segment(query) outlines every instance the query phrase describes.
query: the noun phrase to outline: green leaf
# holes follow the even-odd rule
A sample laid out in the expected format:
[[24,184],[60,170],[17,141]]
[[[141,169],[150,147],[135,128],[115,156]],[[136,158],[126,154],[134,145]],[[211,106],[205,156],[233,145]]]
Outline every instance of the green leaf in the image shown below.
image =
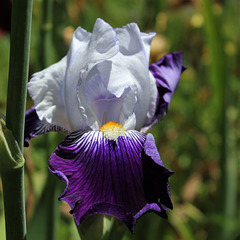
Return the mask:
[[5,171],[5,172],[10,170],[19,168],[23,167],[25,161],[21,151],[12,133],[6,126],[4,121],[1,117],[0,120],[0,170],[1,172]]

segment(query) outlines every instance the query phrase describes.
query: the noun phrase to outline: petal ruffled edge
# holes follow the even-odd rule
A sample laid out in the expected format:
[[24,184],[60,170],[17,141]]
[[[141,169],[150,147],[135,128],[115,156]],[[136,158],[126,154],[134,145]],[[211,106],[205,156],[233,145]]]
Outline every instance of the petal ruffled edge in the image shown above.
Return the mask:
[[58,132],[69,133],[68,130],[65,129],[59,126],[50,124],[49,123],[45,121],[41,121],[38,116],[36,111],[35,107],[33,107],[27,111],[25,115],[25,122],[24,141],[24,146],[28,148],[29,144],[28,142],[33,138],[51,131]]
[[[152,134],[147,134],[146,139],[144,145],[144,149],[142,152],[142,160],[143,178],[143,182],[144,192],[148,203],[134,216],[134,226],[138,219],[149,212],[153,212],[162,217],[167,218],[166,210],[172,210],[173,208],[171,199],[170,190],[168,179],[170,177],[175,173],[165,167],[161,159],[158,151],[156,146],[154,138]],[[163,185],[160,187],[158,186]]]
[[[104,138],[101,132],[93,131],[79,131],[67,136],[50,157],[49,170],[67,184],[65,190],[58,199],[68,202],[72,209],[70,212],[74,217],[78,225],[86,218],[94,214],[106,214],[114,216],[124,222],[131,232],[134,232],[134,228],[137,221],[141,216],[149,212],[154,212],[160,216],[167,218],[166,211],[172,208],[169,189],[168,178],[174,173],[165,168],[158,153],[153,136],[150,134],[145,135],[135,131],[129,131],[128,141],[119,136],[119,144],[120,148],[115,153],[111,152],[114,146],[112,141],[110,142]],[[120,155],[122,161],[117,161]],[[126,149],[129,147],[133,149]]]
[[88,105],[84,96],[84,90],[85,78],[91,68],[99,62],[110,59],[116,55],[119,51],[119,42],[117,38],[116,31],[107,23],[99,17],[96,21],[91,34],[87,34],[87,39],[84,39],[84,42],[77,41],[75,40],[75,45],[78,45],[79,49],[75,46],[72,51],[76,52],[68,55],[69,59],[71,57],[68,64],[66,73],[64,86],[65,100],[66,110],[69,122],[72,130],[76,131],[80,129],[88,129],[97,125],[96,120],[91,108]]
[[[173,208],[171,200],[168,178],[174,174],[174,171],[167,169],[164,165],[160,157],[159,153],[157,149],[153,135],[149,133],[146,136],[144,147],[144,153],[142,153],[142,157],[143,175],[144,175],[143,182],[144,186],[151,185],[151,189],[144,187],[145,193],[147,197],[148,202],[157,202],[160,207],[165,210],[169,210]],[[163,184],[165,186],[162,188],[158,188],[159,184]],[[151,193],[153,192],[157,193],[158,197],[157,197]]]
[[33,74],[28,84],[28,90],[29,94],[34,102],[34,105],[37,113],[40,120],[48,122],[49,124],[56,125],[60,126],[66,129],[71,130],[66,112],[66,109],[64,101],[64,90],[63,88],[65,73],[67,65],[67,58],[63,57],[60,61],[39,72]]
[[184,70],[186,70],[186,67],[182,65],[183,59],[183,52],[172,52],[174,53],[168,54],[163,57],[157,62],[150,65],[149,68],[150,73],[152,74],[156,81],[156,85],[158,90],[158,101],[156,111],[154,116],[150,124],[148,124],[141,129],[141,132],[146,132],[150,130],[155,124],[165,116],[168,110],[175,90],[178,84],[181,75]]

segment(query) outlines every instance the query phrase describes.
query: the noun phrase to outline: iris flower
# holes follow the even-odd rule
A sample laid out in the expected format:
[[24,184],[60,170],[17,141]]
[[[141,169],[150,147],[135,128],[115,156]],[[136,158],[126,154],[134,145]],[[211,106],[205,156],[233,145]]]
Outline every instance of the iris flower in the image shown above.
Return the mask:
[[31,138],[52,131],[58,131],[63,132],[67,135],[50,156],[49,165],[50,171],[67,184],[59,199],[67,202],[72,207],[70,211],[78,225],[91,214],[104,214],[111,215],[121,220],[132,232],[138,219],[145,213],[154,212],[160,216],[167,218],[166,211],[173,208],[170,196],[168,179],[174,172],[165,168],[159,155],[153,135],[145,133],[154,126],[166,113],[181,74],[184,69],[182,65],[182,52],[176,52],[166,55],[156,63],[149,65],[150,45],[155,33],[141,33],[136,23],[131,23],[121,28],[113,28],[101,19],[97,19],[92,34],[79,27],[74,33],[69,52],[64,58],[57,63],[33,75],[28,85],[28,90],[35,106],[26,112],[25,143],[26,147]]

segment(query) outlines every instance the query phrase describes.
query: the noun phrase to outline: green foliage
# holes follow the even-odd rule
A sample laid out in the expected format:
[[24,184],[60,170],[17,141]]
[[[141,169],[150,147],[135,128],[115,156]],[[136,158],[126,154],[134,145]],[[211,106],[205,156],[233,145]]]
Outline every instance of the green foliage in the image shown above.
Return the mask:
[[22,168],[24,165],[25,160],[19,147],[18,144],[13,136],[11,131],[5,126],[5,122],[0,118],[0,173],[5,171],[6,172],[13,170],[13,169]]

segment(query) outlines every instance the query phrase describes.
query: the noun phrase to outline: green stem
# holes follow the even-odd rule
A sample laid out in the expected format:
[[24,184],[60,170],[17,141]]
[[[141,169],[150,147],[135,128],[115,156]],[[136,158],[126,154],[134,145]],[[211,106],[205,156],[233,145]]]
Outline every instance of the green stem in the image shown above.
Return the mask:
[[41,54],[40,52],[41,60],[41,67],[44,68],[48,67],[52,62],[51,63],[52,57],[52,39],[53,19],[53,0],[44,0],[42,6],[43,15],[42,16],[42,20],[41,39]]
[[26,240],[26,229],[25,212],[24,189],[23,191],[24,179],[24,172],[22,167],[13,171],[6,172],[2,173],[2,181],[4,197],[5,220],[6,228],[6,240]]
[[[41,52],[40,54],[41,58],[40,60],[41,64],[41,68],[45,68],[49,66],[52,62],[52,45],[53,13],[53,0],[44,0],[42,4],[42,18],[41,41],[41,48],[40,46]],[[53,174],[48,171],[48,175],[46,193],[47,197],[46,202],[46,240],[52,240],[56,239],[57,232],[56,234],[57,222],[57,209],[58,207],[57,200],[59,193],[58,194],[57,179]],[[49,137],[47,134],[45,137],[47,149],[46,148],[47,158],[48,158],[50,154],[49,145]]]
[[[26,88],[28,76],[29,55],[30,45],[31,16],[32,14],[32,0],[14,0],[12,7],[12,17],[10,51],[10,58],[9,77],[8,88],[6,126],[11,130],[22,152],[23,149],[24,122],[25,116],[26,94]],[[24,196],[24,168],[10,170],[2,173],[2,177],[4,200],[6,231],[7,240],[19,240],[26,239],[25,201]]]
[[209,63],[210,73],[210,83],[212,84],[213,96],[213,103],[216,108],[216,112],[220,116],[220,120],[218,117],[217,127],[225,133],[224,127],[224,123],[225,119],[224,115],[225,109],[226,77],[226,60],[225,62],[226,57],[224,51],[224,46],[222,37],[220,33],[220,29],[221,23],[217,22],[213,14],[212,7],[212,2],[208,0],[203,0],[203,10],[205,22],[205,26],[206,40],[208,47],[210,59],[210,65]]
[[234,153],[235,143],[235,139],[232,139],[233,129],[227,116],[227,112],[231,101],[230,97],[231,93],[229,82],[229,77],[227,80],[227,65],[226,56],[224,52],[224,46],[222,37],[220,33],[221,29],[221,24],[217,23],[212,11],[212,3],[208,0],[203,0],[204,14],[204,18],[206,22],[205,26],[207,43],[208,43],[210,58],[210,76],[212,85],[214,92],[213,91],[214,96],[213,103],[216,108],[216,119],[218,123],[217,128],[222,140],[220,148],[220,158],[221,180],[219,187],[219,194],[218,199],[221,199],[220,203],[221,211],[224,220],[219,233],[218,239],[231,239],[232,233],[231,223],[233,223],[236,218],[237,202],[237,186],[238,178],[236,153]]
[[[48,174],[45,189],[44,188],[45,194],[45,199],[46,213],[45,217],[46,221],[46,240],[53,240],[58,239],[57,236],[57,225],[59,216],[58,212],[59,213],[58,209],[59,207],[58,200],[57,200],[60,194],[58,182],[58,180],[48,169],[47,174]],[[46,135],[45,137],[46,147],[46,159],[48,159],[51,152],[50,148],[49,135]]]
[[59,193],[57,185],[57,179],[49,170],[48,172],[48,176],[46,192],[47,197],[46,202],[47,209],[46,220],[47,227],[46,230],[47,235],[46,236],[46,240],[51,240],[58,239],[57,236],[57,230],[56,232],[57,227],[58,211],[58,203],[57,198],[59,197]]
[[25,114],[26,98],[27,86],[29,63],[30,41],[31,22],[32,10],[32,0],[14,0],[12,7],[12,20],[11,31],[10,54],[10,58],[9,77],[8,88],[7,105],[6,122],[7,128],[11,130],[21,150],[23,149],[23,142],[24,128]]

